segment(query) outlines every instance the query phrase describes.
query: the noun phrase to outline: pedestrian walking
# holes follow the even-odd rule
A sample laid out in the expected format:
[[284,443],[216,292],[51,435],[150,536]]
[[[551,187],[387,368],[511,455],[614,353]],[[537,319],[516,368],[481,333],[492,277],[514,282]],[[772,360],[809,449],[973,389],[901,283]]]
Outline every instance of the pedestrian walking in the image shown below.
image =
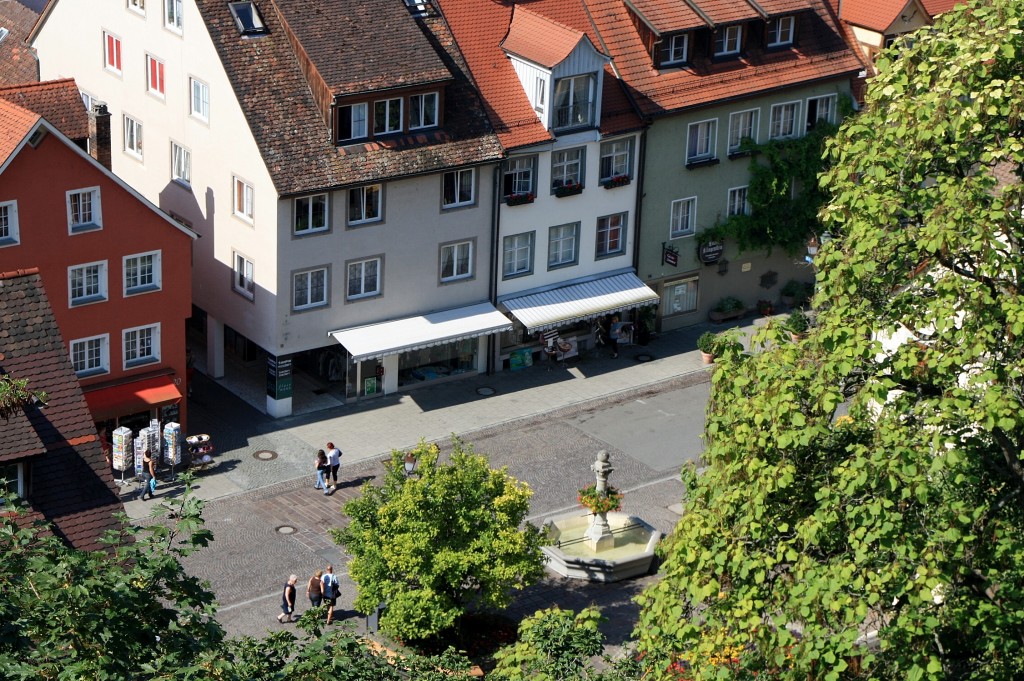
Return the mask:
[[620,340],[628,340],[632,324],[621,322],[618,315],[613,315],[609,334],[609,338],[612,349],[611,358],[618,358],[619,344]]
[[327,483],[327,477],[330,468],[328,462],[326,454],[323,449],[317,450],[315,466],[316,466],[317,481],[314,489],[323,489],[325,495],[329,494]]
[[295,606],[297,575],[293,574],[289,576],[288,581],[283,585],[281,607],[282,612],[277,618],[280,623],[292,622]]
[[156,478],[156,462],[150,450],[146,449],[143,455],[143,469],[142,476],[143,484],[140,496],[141,500],[145,500],[148,493],[150,499],[155,498]]
[[338,579],[333,570],[333,566],[330,564],[326,566],[324,574],[322,576],[322,588],[323,598],[328,607],[327,612],[326,623],[329,624],[333,623],[334,610],[339,593],[339,589],[340,585]]
[[338,471],[340,467],[340,460],[343,453],[337,448],[336,448],[333,442],[329,442],[326,444],[327,450],[327,455],[328,463],[330,467],[329,472],[330,477],[333,479],[332,489],[336,489],[338,478]]
[[311,607],[316,608],[321,606],[323,602],[323,586],[322,581],[323,571],[317,570],[307,583],[307,596],[311,604]]

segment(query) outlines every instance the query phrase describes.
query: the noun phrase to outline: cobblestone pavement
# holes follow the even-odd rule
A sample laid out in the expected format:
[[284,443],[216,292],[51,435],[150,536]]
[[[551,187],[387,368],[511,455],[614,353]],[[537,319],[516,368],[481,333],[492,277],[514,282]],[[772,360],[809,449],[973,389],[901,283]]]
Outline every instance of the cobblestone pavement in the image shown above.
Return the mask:
[[[562,377],[539,366],[522,373],[478,377],[359,405],[275,421],[256,411],[218,384],[200,375],[190,405],[193,432],[210,432],[218,449],[216,467],[196,477],[195,490],[206,502],[204,517],[215,538],[210,547],[184,560],[187,571],[209,581],[220,605],[218,618],[230,635],[259,635],[276,627],[281,585],[290,573],[299,574],[300,612],[308,606],[302,586],[313,572],[332,562],[343,586],[337,613],[338,619],[363,632],[365,620],[352,610],[356,589],[348,578],[343,551],[329,539],[327,529],[342,524],[341,506],[384,472],[380,461],[394,448],[409,446],[420,439],[444,443],[451,432],[458,432],[495,466],[507,466],[513,476],[529,483],[534,492],[530,521],[540,524],[546,517],[576,508],[576,489],[593,481],[589,468],[598,449],[608,449],[615,469],[611,482],[625,492],[623,511],[642,517],[665,534],[677,523],[682,487],[677,472],[682,459],[668,467],[655,468],[587,432],[585,416],[606,417],[615,406],[642,404],[647,398],[679,395],[679,411],[705,408],[690,390],[706,396],[709,373],[702,366],[692,343],[703,327],[663,335],[644,350],[646,361],[625,362],[599,357],[584,361]],[[630,636],[638,611],[631,599],[657,577],[649,576],[611,584],[590,583],[550,576],[519,594],[506,614],[516,619],[553,605],[576,610],[595,603],[609,619],[604,628],[612,653]],[[344,445],[340,486],[329,495],[313,489],[312,451],[328,439],[360,445]],[[131,500],[125,486],[126,510],[136,519],[154,512],[154,503]],[[181,482],[167,482],[157,492],[170,498],[182,492]],[[475,389],[494,385],[498,396],[481,398]],[[700,419],[681,420],[687,430]]]

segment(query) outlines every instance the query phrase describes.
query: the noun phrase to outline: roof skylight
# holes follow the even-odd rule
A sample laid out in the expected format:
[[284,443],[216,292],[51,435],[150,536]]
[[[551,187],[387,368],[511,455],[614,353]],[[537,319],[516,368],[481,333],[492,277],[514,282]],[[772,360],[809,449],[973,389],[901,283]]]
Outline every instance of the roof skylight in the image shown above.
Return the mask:
[[247,1],[245,2],[230,2],[229,7],[238,29],[243,36],[252,35],[260,35],[268,33],[268,29],[258,8],[254,2]]

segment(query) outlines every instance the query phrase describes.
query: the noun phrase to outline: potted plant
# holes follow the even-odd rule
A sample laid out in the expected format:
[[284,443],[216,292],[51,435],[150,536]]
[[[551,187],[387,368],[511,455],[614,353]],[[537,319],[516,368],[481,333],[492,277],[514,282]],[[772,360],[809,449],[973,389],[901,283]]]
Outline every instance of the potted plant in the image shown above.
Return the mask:
[[759,313],[763,316],[768,316],[774,313],[774,305],[772,301],[765,299],[760,299],[757,303],[757,309]]
[[706,331],[697,338],[697,348],[701,353],[703,364],[710,364],[714,361],[716,345],[716,334],[710,331]]
[[790,314],[785,324],[786,328],[790,333],[793,340],[799,340],[803,338],[810,326],[810,320],[808,316],[802,308],[796,307]]
[[584,188],[582,184],[571,180],[568,180],[560,184],[559,184],[554,187],[554,195],[559,198],[580,194]]
[[628,175],[622,174],[624,175],[616,175],[602,181],[601,183],[604,188],[607,189],[628,185],[631,181]]
[[595,483],[588,486],[578,490],[578,495],[577,500],[583,507],[588,509],[593,514],[597,514],[618,511],[621,509],[621,502],[623,495],[620,490],[610,485],[608,485],[605,493],[598,493]]
[[506,202],[508,206],[515,206],[534,202],[534,195],[531,191],[526,193],[515,193],[511,194],[506,197]]
[[723,297],[709,312],[709,319],[716,323],[740,317],[745,314],[745,306],[739,299],[732,296]]
[[805,304],[809,299],[813,290],[813,284],[802,282],[795,280],[789,280],[781,290],[781,296],[782,302],[788,306],[796,306]]

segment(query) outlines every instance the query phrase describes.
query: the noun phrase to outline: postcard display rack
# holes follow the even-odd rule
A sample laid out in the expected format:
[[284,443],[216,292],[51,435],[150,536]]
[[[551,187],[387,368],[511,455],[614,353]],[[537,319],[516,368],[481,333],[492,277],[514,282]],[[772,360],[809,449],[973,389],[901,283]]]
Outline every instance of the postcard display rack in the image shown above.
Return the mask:
[[169,422],[163,426],[163,440],[164,454],[163,459],[166,465],[171,466],[172,476],[173,477],[177,466],[181,464],[182,460],[182,446],[181,429],[180,424],[173,422]]
[[129,461],[134,462],[134,452],[132,434],[131,428],[123,427],[119,427],[113,431],[112,455],[113,461],[113,468],[121,472],[121,482],[124,483],[124,471],[130,467]]
[[150,421],[150,425],[141,429],[138,435],[135,439],[135,465],[136,475],[141,476],[143,472],[143,457],[146,450],[150,451],[152,456],[158,461],[160,460],[161,444],[161,434],[159,421],[154,419]]

